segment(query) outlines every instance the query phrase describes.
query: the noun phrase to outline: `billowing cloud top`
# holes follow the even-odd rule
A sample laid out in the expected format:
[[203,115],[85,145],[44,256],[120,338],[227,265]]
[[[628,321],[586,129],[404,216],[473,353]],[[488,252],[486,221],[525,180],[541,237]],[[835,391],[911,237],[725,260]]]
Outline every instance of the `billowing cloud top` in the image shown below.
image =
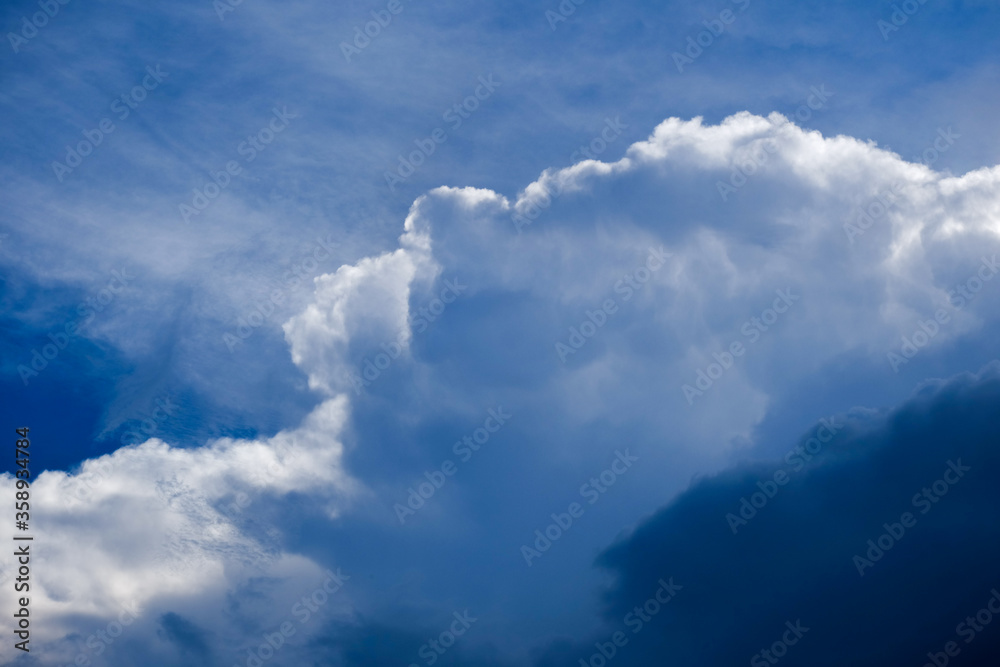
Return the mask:
[[[746,659],[787,621],[811,624],[810,664],[844,664],[829,651],[838,628],[861,636],[874,659],[895,648],[918,656],[915,637],[902,632],[880,645],[871,627],[842,619],[874,619],[873,591],[900,599],[906,570],[932,579],[939,561],[914,546],[943,547],[954,530],[942,525],[899,547],[900,566],[887,562],[858,579],[849,552],[908,507],[910,485],[946,472],[950,460],[976,461],[971,477],[927,523],[983,510],[994,500],[982,484],[995,460],[987,415],[996,402],[996,369],[935,391],[889,417],[855,417],[826,458],[801,472],[761,518],[734,537],[723,516],[763,467],[748,462],[682,494],[693,475],[717,472],[738,458],[764,460],[781,453],[820,417],[879,400],[903,401],[917,379],[942,369],[979,368],[990,360],[989,333],[997,331],[1000,166],[956,176],[934,169],[934,158],[959,138],[947,127],[929,139],[922,165],[866,141],[804,130],[783,116],[739,113],[715,125],[670,117],[613,163],[590,159],[544,173],[513,200],[487,189],[441,187],[415,200],[398,246],[316,277],[311,302],[282,325],[292,358],[321,400],[300,425],[266,438],[223,438],[189,449],[154,439],[84,463],[75,473],[43,472],[32,485],[39,508],[39,570],[31,592],[40,617],[38,664],[68,664],[80,654],[98,664],[127,664],[137,645],[158,664],[181,664],[195,654],[207,664],[233,664],[287,620],[300,630],[283,641],[282,658],[373,665],[356,656],[378,627],[385,659],[416,662],[425,627],[408,614],[390,612],[400,602],[360,576],[331,585],[324,622],[299,626],[295,601],[340,577],[340,554],[357,567],[409,568],[402,551],[440,550],[434,590],[396,591],[409,609],[460,610],[462,591],[495,615],[476,622],[493,628],[450,654],[479,665],[507,658],[491,645],[512,634],[544,650],[537,664],[576,664],[578,645],[547,643],[566,628],[541,620],[535,637],[515,618],[536,586],[549,593],[566,588],[625,525],[645,522],[600,559],[620,575],[607,597],[611,622],[670,575],[685,587],[670,605],[670,632],[643,635],[627,665],[666,655]],[[520,547],[579,496],[576,488],[628,447],[643,463],[590,512],[590,533],[574,533],[527,567]],[[399,526],[392,505],[407,501],[406,487],[445,459],[462,469],[411,524]],[[454,448],[498,406],[516,416],[483,450]],[[283,530],[293,507],[309,507],[328,538],[295,542]],[[90,638],[129,607],[138,610],[118,645]],[[513,587],[509,597],[466,566],[471,554]],[[989,596],[985,556],[970,567],[968,586]],[[850,589],[862,602],[815,608],[834,587]],[[343,523],[369,537],[378,556],[358,554]],[[983,513],[962,534],[996,542]],[[444,536],[444,525],[460,525],[476,545]],[[739,550],[740,565],[716,580],[730,549]],[[739,636],[723,647],[709,628],[726,627]],[[837,574],[810,587],[814,563]],[[674,503],[647,521],[651,500]],[[968,415],[953,399],[964,391],[972,398]],[[952,617],[938,612],[920,617],[930,625]],[[12,494],[14,478],[3,476],[0,493]],[[858,398],[841,398],[851,387],[865,387]],[[605,146],[619,121],[609,118]]]

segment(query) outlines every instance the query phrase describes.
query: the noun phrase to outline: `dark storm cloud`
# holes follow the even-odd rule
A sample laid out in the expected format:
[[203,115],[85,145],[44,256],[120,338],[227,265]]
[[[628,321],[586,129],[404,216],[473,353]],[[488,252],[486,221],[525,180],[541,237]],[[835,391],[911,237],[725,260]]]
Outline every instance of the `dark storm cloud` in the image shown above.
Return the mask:
[[[577,665],[599,651],[593,641],[601,641],[608,654],[610,632],[621,629],[627,641],[611,660],[616,664],[687,664],[890,665],[922,665],[934,658],[943,666],[948,646],[963,664],[980,664],[1000,649],[1000,635],[989,611],[981,614],[1000,585],[1000,461],[998,407],[1000,403],[1000,364],[994,362],[980,373],[924,385],[910,400],[886,415],[860,411],[833,420],[835,435],[818,423],[782,460],[732,470],[698,483],[605,552],[598,562],[618,576],[605,600],[609,637],[599,637],[551,665]],[[650,604],[662,578],[684,587],[666,605]],[[1000,612],[1000,597],[991,603]]]

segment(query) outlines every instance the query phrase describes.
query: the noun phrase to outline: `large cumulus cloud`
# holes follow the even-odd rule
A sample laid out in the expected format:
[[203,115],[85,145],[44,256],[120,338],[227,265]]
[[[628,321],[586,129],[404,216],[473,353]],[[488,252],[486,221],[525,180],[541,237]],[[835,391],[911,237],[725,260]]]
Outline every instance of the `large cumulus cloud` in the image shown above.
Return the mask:
[[[652,405],[667,406],[656,411],[689,442],[708,449],[744,436],[787,391],[851,354],[886,387],[902,374],[907,380],[891,389],[898,399],[921,373],[906,374],[956,340],[995,321],[995,255],[998,248],[998,167],[953,177],[859,139],[803,130],[776,113],[765,118],[741,112],[712,127],[695,120],[668,119],[614,163],[591,160],[546,172],[513,200],[488,190],[441,188],[425,197],[410,217],[427,220],[435,240],[434,254],[444,273],[464,276],[484,299],[506,294],[518,297],[495,304],[487,332],[482,322],[455,321],[447,341],[504,339],[508,345],[493,348],[486,381],[508,381],[522,390],[546,392],[543,399],[568,413],[585,406],[591,417],[650,419]],[[750,350],[708,390],[696,385],[699,374],[735,341],[750,342],[742,326],[773,304],[777,290],[791,290],[796,304],[773,326],[759,328]],[[621,307],[581,349],[560,354],[558,347],[610,297]],[[936,328],[930,353],[894,364],[890,352],[900,356],[903,341],[941,310],[946,323]],[[670,253],[671,259],[627,300],[621,281],[644,265],[651,248]],[[927,138],[930,149],[965,139],[945,127]],[[955,289],[971,283],[978,291],[963,299]],[[684,394],[684,384],[701,392]]]
[[[815,381],[843,382],[842,360],[853,359],[851,380],[885,386],[890,402],[913,383],[905,373],[954,349],[953,342],[995,325],[997,291],[984,285],[961,308],[949,293],[957,282],[966,284],[997,251],[998,168],[952,177],[861,140],[804,131],[776,113],[766,118],[743,113],[714,126],[671,118],[614,162],[591,160],[545,172],[514,199],[486,189],[438,188],[415,201],[398,246],[317,278],[313,301],[282,327],[293,358],[321,401],[301,425],[267,439],[214,441],[199,449],[182,449],[154,440],[84,464],[77,474],[43,473],[35,484],[50,561],[38,576],[37,608],[58,621],[48,626],[54,661],[72,657],[93,624],[133,598],[147,611],[142,633],[209,652],[250,641],[279,621],[294,592],[322,579],[325,566],[288,548],[267,506],[290,496],[304,497],[332,518],[350,507],[392,504],[363,487],[382,489],[401,463],[393,444],[376,438],[374,424],[398,422],[403,432],[448,412],[473,416],[502,397],[532,448],[512,454],[515,464],[492,467],[487,481],[470,470],[454,498],[443,497],[429,522],[490,522],[479,547],[485,559],[508,553],[517,568],[517,546],[535,525],[532,511],[564,500],[552,480],[589,473],[626,432],[645,464],[572,551],[546,557],[554,566],[606,545],[618,530],[682,490],[693,474],[718,471],[735,451],[765,453],[783,442],[757,432],[767,415],[800,399],[801,387]],[[964,426],[971,454],[936,447],[925,436],[903,461],[884,454],[906,450],[894,429],[921,422],[920,406],[931,412],[924,435],[961,425],[945,408],[957,384],[920,398],[891,422],[855,418],[821,465],[801,473],[747,530],[733,537],[719,514],[714,529],[729,541],[704,562],[728,563],[726,553],[777,523],[782,501],[810,542],[784,541],[801,562],[859,535],[851,522],[809,525],[800,496],[835,515],[830,499],[846,480],[883,472],[867,490],[869,505],[928,473],[954,455],[990,469],[975,412]],[[622,574],[611,603],[610,619],[659,577],[673,577],[686,587],[672,609],[716,609],[707,583],[655,537],[690,530],[689,545],[717,534],[699,531],[703,489],[754,474],[741,469],[688,493],[603,560]],[[469,287],[419,342],[409,330],[413,309],[445,277]],[[391,379],[354,393],[349,373],[391,339],[401,346]],[[941,309],[949,315],[925,350],[894,374],[886,355]],[[842,566],[812,589],[760,575],[794,607],[800,595],[859,588]],[[751,341],[743,327],[775,304],[778,292],[794,295],[781,317]],[[779,616],[796,612],[768,605],[730,650],[743,651]],[[355,481],[344,468],[341,431],[352,425],[365,478]],[[819,393],[796,407],[795,433],[828,409]],[[631,556],[628,545],[640,540],[678,568],[649,577],[662,563]],[[326,646],[362,647],[365,633],[346,622]],[[693,399],[682,390],[715,362],[727,368]],[[615,303],[582,347],[572,337],[610,299]],[[974,406],[986,403],[992,380],[989,374],[962,395]],[[812,638],[838,627],[831,612],[816,617]],[[634,644],[634,655],[661,650],[649,632]],[[722,362],[734,340],[744,343],[746,355]],[[101,478],[87,493],[72,493],[88,474]],[[864,582],[891,576],[888,557]],[[772,557],[749,551],[745,569]],[[563,566],[553,578],[579,577],[579,570]],[[914,545],[921,527],[948,513],[938,510],[914,530]],[[490,508],[499,503],[519,509],[497,516]],[[376,399],[393,392],[395,413]],[[365,452],[379,452],[377,465],[366,465]],[[978,488],[968,482],[950,500]],[[448,576],[483,578],[473,570]],[[558,342],[575,350],[560,358]]]

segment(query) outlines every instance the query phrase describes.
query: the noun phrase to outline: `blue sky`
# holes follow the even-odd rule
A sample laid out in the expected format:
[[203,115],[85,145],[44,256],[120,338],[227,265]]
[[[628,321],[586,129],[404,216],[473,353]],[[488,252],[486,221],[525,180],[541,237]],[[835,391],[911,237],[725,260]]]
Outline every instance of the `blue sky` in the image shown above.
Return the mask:
[[[42,1],[3,6],[0,238],[0,356],[6,428],[32,428],[36,538],[48,551],[34,568],[32,652],[0,646],[3,663],[49,665],[453,665],[774,664],[760,652],[793,637],[779,659],[789,664],[922,664],[954,640],[966,665],[996,654],[1000,635],[986,622],[969,642],[956,625],[988,604],[996,579],[996,439],[1000,138],[996,121],[1000,13],[993,2],[822,3],[450,2],[135,3]],[[916,524],[868,571],[853,560],[909,509]],[[912,499],[960,459],[969,468],[926,513]],[[788,478],[744,526],[728,518],[781,472]],[[658,594],[671,599],[637,631],[627,612]],[[5,591],[14,559],[0,558]],[[13,494],[12,464],[0,484]],[[113,642],[97,634],[120,622]]]

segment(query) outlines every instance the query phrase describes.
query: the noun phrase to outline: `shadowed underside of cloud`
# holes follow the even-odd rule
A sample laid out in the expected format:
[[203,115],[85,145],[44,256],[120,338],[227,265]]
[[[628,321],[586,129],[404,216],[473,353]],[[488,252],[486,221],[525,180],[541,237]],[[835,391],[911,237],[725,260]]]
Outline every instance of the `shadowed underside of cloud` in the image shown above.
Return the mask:
[[[605,595],[605,631],[585,641],[559,640],[538,651],[532,663],[537,667],[576,667],[582,663],[626,665],[776,664],[822,666],[922,665],[949,649],[966,665],[990,665],[1000,648],[1000,490],[995,481],[1000,473],[1000,362],[994,362],[978,373],[927,383],[899,408],[883,413],[861,409],[823,422],[800,439],[789,458],[734,468],[697,483],[605,551],[596,563],[616,575]],[[323,645],[347,665],[416,663],[418,647],[437,634],[429,623],[390,624],[373,622],[340,627]],[[458,666],[509,664],[460,650],[441,656],[437,664]]]
[[[961,652],[960,664],[984,665],[1000,651],[1000,626],[987,624],[990,612],[969,623],[1000,589],[1000,489],[996,482],[1000,473],[1000,363],[994,362],[977,376],[963,375],[946,382],[928,383],[902,406],[885,415],[857,414],[843,418],[841,431],[807,463],[800,455],[752,467],[739,467],[697,484],[605,552],[598,562],[618,577],[608,594],[606,619],[612,629],[625,631],[630,641],[615,664],[743,664],[787,635],[786,621],[809,628],[787,651],[786,665],[920,665],[954,641]],[[636,635],[622,620],[656,594],[659,579],[671,579],[684,588]],[[774,494],[763,506],[746,509],[743,498],[760,505],[766,490]],[[773,485],[777,470],[787,473],[786,485]],[[595,649],[585,645],[578,650],[585,657]],[[991,604],[1000,611],[1000,598]]]

